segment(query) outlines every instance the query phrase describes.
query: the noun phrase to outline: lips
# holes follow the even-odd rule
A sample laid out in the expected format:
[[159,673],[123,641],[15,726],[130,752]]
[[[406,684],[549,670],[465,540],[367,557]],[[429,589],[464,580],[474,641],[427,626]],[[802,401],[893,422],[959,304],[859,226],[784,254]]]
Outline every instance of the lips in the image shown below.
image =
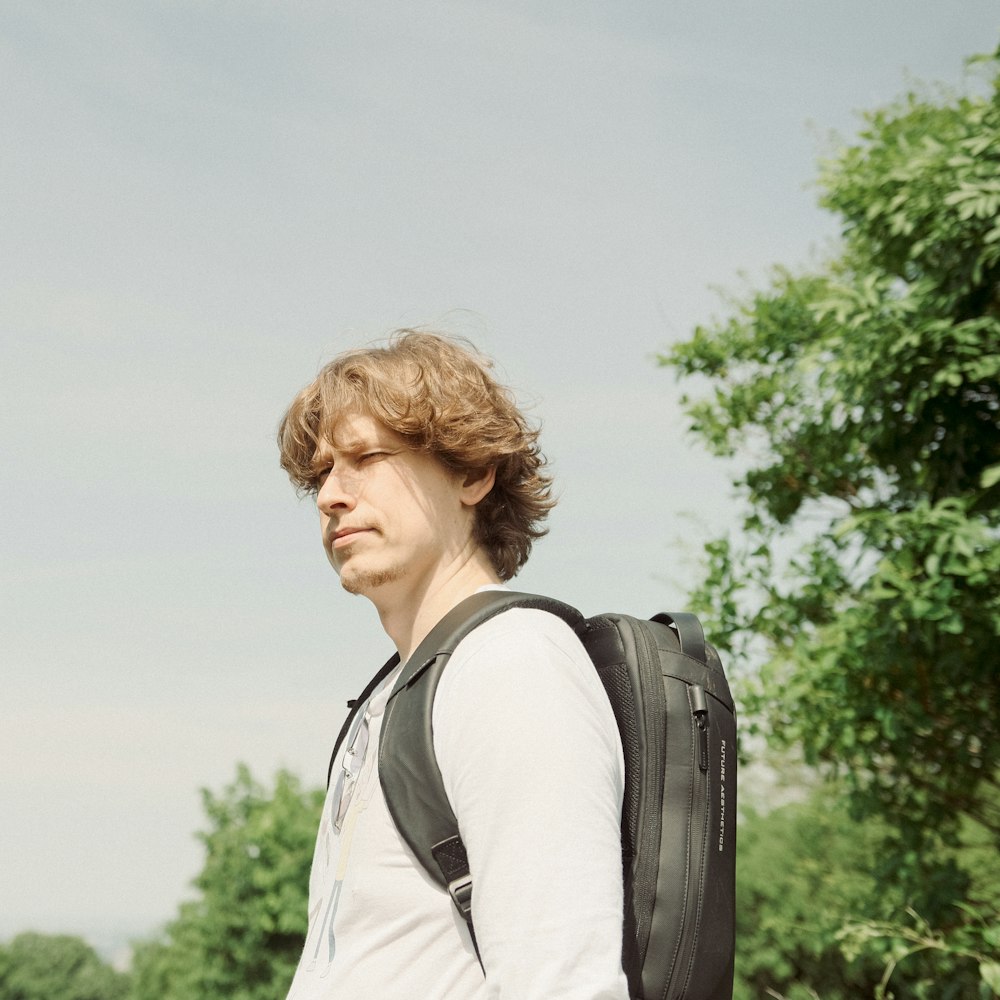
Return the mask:
[[340,547],[349,543],[361,535],[371,531],[374,529],[363,527],[344,527],[337,530],[334,534],[332,543],[333,547]]

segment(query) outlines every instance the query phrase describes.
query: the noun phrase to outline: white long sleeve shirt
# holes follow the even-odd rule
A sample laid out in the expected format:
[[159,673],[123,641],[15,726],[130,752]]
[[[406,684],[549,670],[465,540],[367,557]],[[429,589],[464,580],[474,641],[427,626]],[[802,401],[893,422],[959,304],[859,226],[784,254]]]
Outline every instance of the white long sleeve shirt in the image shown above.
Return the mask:
[[545,612],[515,608],[492,619],[461,642],[442,675],[433,707],[434,746],[448,798],[458,819],[473,878],[473,917],[485,974],[477,960],[467,930],[447,894],[430,880],[400,837],[388,813],[377,774],[378,736],[394,675],[373,696],[345,743],[348,778],[332,781],[322,817],[310,882],[309,933],[288,1000],[327,1000],[361,996],[387,1000],[625,1000],[629,993],[621,965],[622,896],[620,823],[624,773],[620,740],[610,705],[586,652],[566,623]]

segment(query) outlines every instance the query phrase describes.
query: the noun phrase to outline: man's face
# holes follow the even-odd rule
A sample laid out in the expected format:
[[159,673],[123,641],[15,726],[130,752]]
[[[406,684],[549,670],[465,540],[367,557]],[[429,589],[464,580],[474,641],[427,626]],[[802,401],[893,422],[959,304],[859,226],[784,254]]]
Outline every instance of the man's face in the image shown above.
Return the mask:
[[471,545],[473,508],[464,502],[461,478],[445,469],[435,457],[411,450],[402,437],[365,413],[343,415],[334,428],[333,440],[322,440],[313,459],[319,484],[317,498],[324,548],[346,591],[372,596],[378,589],[401,583],[400,598],[425,586]]

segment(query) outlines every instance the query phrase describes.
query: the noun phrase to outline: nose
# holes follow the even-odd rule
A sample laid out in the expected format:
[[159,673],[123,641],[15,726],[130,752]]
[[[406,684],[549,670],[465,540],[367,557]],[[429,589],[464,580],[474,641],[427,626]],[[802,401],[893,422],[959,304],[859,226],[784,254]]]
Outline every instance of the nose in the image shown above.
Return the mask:
[[318,508],[322,513],[330,515],[337,511],[352,510],[357,503],[357,491],[354,477],[331,470],[326,476],[318,491],[316,500]]

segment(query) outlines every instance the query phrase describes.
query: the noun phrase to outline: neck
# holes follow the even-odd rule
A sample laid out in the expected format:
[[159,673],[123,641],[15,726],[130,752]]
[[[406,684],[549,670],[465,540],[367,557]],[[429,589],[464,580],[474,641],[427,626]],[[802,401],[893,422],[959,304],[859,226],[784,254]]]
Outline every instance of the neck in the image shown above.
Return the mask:
[[430,581],[418,592],[409,594],[391,593],[392,585],[382,588],[387,593],[375,592],[368,595],[376,607],[384,630],[394,643],[403,663],[444,614],[482,587],[502,583],[490,561],[482,550],[478,550],[472,557],[442,576]]

